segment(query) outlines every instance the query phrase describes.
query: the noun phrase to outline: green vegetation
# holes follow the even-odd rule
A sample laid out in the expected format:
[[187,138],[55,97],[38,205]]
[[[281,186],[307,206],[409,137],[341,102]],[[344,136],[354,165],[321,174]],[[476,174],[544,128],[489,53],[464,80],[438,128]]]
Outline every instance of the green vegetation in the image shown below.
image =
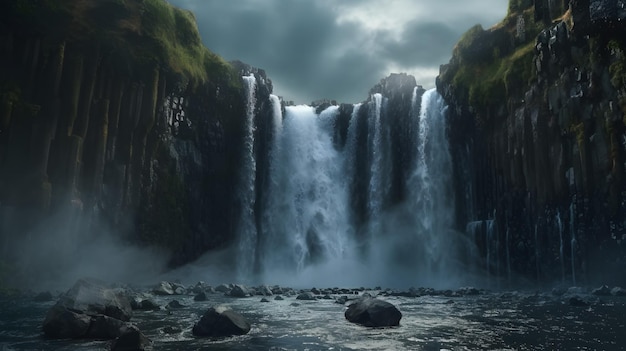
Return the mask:
[[229,64],[203,46],[194,16],[191,12],[173,7],[164,0],[17,0],[12,3],[0,5],[0,21],[19,28],[27,28],[44,39],[44,45],[52,46],[66,40],[70,45],[98,48],[103,55],[109,55],[116,68],[126,70],[128,74],[141,76],[149,71],[156,65],[169,77],[173,77],[184,86],[188,84],[195,86],[207,82],[211,82],[238,86],[238,77]]
[[[502,22],[492,28],[485,30],[479,25],[474,26],[465,33],[455,47],[451,63],[441,76],[442,80],[451,84],[468,99],[469,104],[478,111],[493,111],[507,103],[507,97],[521,96],[527,89],[533,77],[534,66],[533,62],[535,38],[543,28],[542,24],[535,22],[533,8],[522,8],[527,5],[527,1],[510,1],[509,13]],[[477,113],[478,124],[487,123],[488,116]]]
[[607,46],[612,58],[612,61],[609,67],[609,71],[611,75],[611,82],[616,89],[620,92],[619,100],[618,102],[623,113],[624,117],[624,124],[626,124],[626,54],[624,50],[624,45],[622,41],[615,40],[611,40]]

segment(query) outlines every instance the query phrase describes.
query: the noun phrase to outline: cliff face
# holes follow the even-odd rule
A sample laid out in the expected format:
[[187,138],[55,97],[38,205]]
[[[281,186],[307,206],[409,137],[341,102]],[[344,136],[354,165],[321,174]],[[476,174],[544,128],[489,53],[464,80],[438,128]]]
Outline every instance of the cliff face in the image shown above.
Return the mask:
[[[240,160],[245,108],[241,76],[254,70],[246,65],[226,63],[201,45],[193,14],[174,8],[160,0],[124,1],[43,1],[17,1],[0,5],[0,239],[1,256],[9,262],[16,255],[14,242],[63,231],[66,238],[97,237],[111,231],[133,242],[166,248],[173,253],[171,264],[188,262],[207,250],[226,244],[236,215],[231,204]],[[271,81],[264,79],[258,90],[271,91]],[[263,71],[255,71],[258,76],[265,78]]]
[[624,177],[626,151],[625,140],[626,87],[624,78],[626,13],[622,1],[527,1],[510,1],[509,14],[501,23],[487,30],[477,27],[471,29],[460,41],[449,64],[442,66],[437,82],[438,89],[449,104],[449,131],[455,163],[455,184],[457,196],[458,227],[465,229],[479,245],[482,258],[491,275],[511,279],[518,273],[533,280],[546,281],[561,280],[572,283],[624,280],[623,270],[626,266],[626,185]]

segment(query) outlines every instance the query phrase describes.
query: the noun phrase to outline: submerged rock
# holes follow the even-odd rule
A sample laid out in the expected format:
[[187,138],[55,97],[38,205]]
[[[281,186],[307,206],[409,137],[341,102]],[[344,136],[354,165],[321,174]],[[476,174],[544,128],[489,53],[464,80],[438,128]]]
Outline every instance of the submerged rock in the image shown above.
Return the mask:
[[348,321],[368,327],[381,327],[398,326],[403,314],[391,303],[381,300],[373,298],[364,298],[358,300],[349,306],[345,313],[345,317]]
[[223,306],[219,306],[214,308],[210,308],[194,326],[192,330],[193,335],[197,336],[216,337],[221,337],[246,334],[250,331],[251,327],[250,323],[241,315]]
[[194,297],[194,301],[206,301],[208,298],[207,294],[204,292],[199,292],[201,293],[197,293]]
[[604,286],[597,288],[592,291],[592,294],[598,296],[610,296],[611,294],[611,289],[606,285],[604,285]]
[[302,300],[309,301],[316,300],[316,299],[315,295],[311,292],[303,292],[296,297],[297,300]]

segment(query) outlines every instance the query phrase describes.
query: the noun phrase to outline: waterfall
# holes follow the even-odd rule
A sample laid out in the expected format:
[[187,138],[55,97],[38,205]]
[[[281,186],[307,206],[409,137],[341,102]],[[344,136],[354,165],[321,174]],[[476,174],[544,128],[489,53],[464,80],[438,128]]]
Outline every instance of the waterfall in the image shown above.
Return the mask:
[[559,235],[559,257],[561,266],[562,276],[562,281],[565,282],[565,269],[564,248],[563,231],[563,227],[560,212],[560,210],[557,210],[557,213],[555,218]]
[[576,242],[575,213],[574,202],[573,200],[569,207],[570,215],[570,230],[571,240],[570,244],[571,250],[571,260],[572,278],[572,282],[574,286],[576,285],[575,260],[575,251],[577,240]]
[[255,200],[256,161],[254,153],[254,143],[256,95],[256,77],[252,74],[243,77],[246,93],[246,118],[243,162],[241,172],[241,176],[237,196],[241,213],[236,234],[239,242],[237,269],[240,277],[248,277],[253,271],[255,262],[257,241],[257,231],[255,223],[255,214],[254,210]]
[[[340,146],[333,139],[337,132],[341,112],[338,106],[330,106],[319,114],[311,105],[286,106],[282,116],[278,97],[270,96],[271,114],[265,117],[273,120],[272,138],[267,150],[256,151],[267,153],[269,170],[261,206],[256,206],[258,213],[253,213],[254,187],[253,118],[249,116],[244,170],[253,174],[244,177],[241,199],[244,210],[239,225],[239,262],[243,273],[250,274],[257,268],[256,279],[269,283],[332,285],[361,284],[384,285],[440,285],[462,276],[464,265],[459,258],[459,252],[470,252],[451,227],[454,222],[454,200],[451,184],[452,163],[445,132],[446,107],[441,96],[433,89],[420,96],[414,94],[407,127],[419,131],[415,137],[414,148],[393,151],[391,145],[392,134],[388,119],[387,98],[380,94],[373,94],[368,102],[354,105],[347,125],[345,144]],[[401,203],[389,204],[390,183],[394,175],[391,167],[393,152],[403,152],[405,157],[414,159],[414,169],[401,170],[408,188],[407,200]],[[253,78],[246,78],[246,83],[253,87]],[[248,103],[254,102],[254,96],[249,94]]]

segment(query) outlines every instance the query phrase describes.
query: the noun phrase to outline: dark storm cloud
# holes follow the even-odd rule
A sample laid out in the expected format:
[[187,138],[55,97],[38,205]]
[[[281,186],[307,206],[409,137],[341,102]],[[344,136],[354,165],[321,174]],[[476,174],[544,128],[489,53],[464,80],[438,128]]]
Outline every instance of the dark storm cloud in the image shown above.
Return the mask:
[[[365,99],[368,89],[393,70],[409,71],[422,68],[433,71],[442,63],[447,62],[454,44],[465,30],[475,23],[471,15],[456,11],[458,18],[450,10],[450,17],[441,20],[417,18],[408,20],[397,20],[384,17],[383,12],[388,8],[366,7],[376,3],[370,0],[357,1],[353,0],[343,1],[319,0],[312,1],[280,0],[169,0],[172,4],[192,10],[196,16],[203,41],[208,48],[229,60],[237,59],[257,67],[265,69],[274,83],[276,93],[299,103],[305,103],[322,98],[330,98],[348,102],[356,102]],[[403,15],[403,3],[406,9],[415,10],[420,3],[428,11],[439,11],[431,5],[425,6],[423,1],[398,0],[389,2],[400,10],[388,16]],[[431,72],[427,82],[420,83],[431,86],[434,76]],[[461,1],[453,0],[445,5]]]

